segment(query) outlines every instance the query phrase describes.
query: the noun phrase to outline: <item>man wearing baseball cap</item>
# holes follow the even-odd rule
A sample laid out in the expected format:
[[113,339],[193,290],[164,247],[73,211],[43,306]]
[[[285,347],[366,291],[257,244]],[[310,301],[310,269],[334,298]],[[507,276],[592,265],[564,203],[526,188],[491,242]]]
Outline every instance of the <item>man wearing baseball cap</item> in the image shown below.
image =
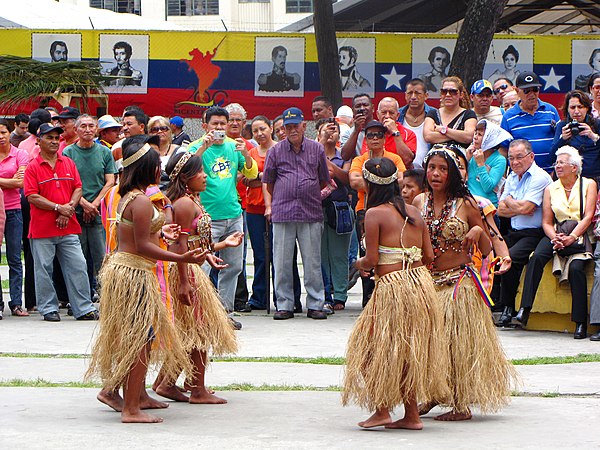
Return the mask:
[[287,138],[277,143],[267,154],[262,179],[271,198],[265,198],[265,217],[273,223],[273,258],[275,277],[275,292],[277,300],[277,311],[274,315],[274,320],[286,320],[294,317],[294,299],[292,269],[292,257],[296,241],[298,241],[304,267],[304,283],[307,294],[306,303],[308,311],[307,316],[314,319],[326,319],[327,315],[323,312],[324,300],[324,288],[321,267],[321,238],[323,226],[323,211],[321,203],[321,191],[330,179],[324,148],[320,143],[305,138],[306,123],[302,111],[292,106],[283,112],[283,120]]
[[96,143],[103,145],[110,149],[111,149],[114,144],[120,140],[120,133],[123,126],[115,120],[112,115],[104,115],[98,119],[98,132],[99,136],[96,140]]
[[[532,146],[536,164],[547,171],[551,171],[552,159],[550,152],[556,124],[561,120],[555,106],[539,100],[541,85],[538,75],[530,71],[524,71],[519,74],[516,80],[516,89],[520,100],[515,106],[506,111],[502,119],[501,127],[511,133],[514,139],[524,139],[529,140]],[[508,142],[504,142],[503,147],[508,148]]]
[[500,108],[492,105],[493,97],[493,88],[491,84],[488,80],[482,79],[477,81],[472,85],[470,98],[473,105],[473,109],[476,113],[478,122],[483,119],[490,121],[498,125],[500,125],[502,118],[502,112]]
[[80,112],[77,108],[66,106],[60,112],[58,116],[57,115],[61,127],[64,131],[61,136],[61,141],[59,145],[59,153],[67,146],[77,142],[78,138],[75,123],[76,119],[80,116]]
[[54,258],[57,257],[65,277],[69,300],[76,320],[98,320],[98,314],[91,301],[86,263],[77,234],[81,234],[81,228],[75,216],[75,206],[79,203],[82,193],[82,184],[75,163],[69,158],[58,154],[60,137],[63,132],[62,128],[45,123],[40,125],[37,134],[40,154],[28,164],[24,177],[24,193],[31,206],[30,214],[31,218],[28,237],[29,237],[35,265],[35,287],[38,310],[46,322],[60,322],[58,297],[52,280]]
[[189,135],[183,131],[184,121],[182,117],[178,116],[175,116],[170,119],[170,124],[173,136],[172,143],[176,145],[182,146],[183,145],[187,146],[191,141],[191,139]]

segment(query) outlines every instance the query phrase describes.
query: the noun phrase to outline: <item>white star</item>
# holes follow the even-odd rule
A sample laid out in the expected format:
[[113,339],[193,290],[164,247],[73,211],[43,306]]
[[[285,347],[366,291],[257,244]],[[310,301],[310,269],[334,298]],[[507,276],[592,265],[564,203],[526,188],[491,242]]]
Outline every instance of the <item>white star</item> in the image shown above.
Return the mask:
[[385,89],[387,90],[393,86],[397,86],[400,91],[401,89],[400,81],[406,76],[402,74],[398,74],[396,71],[395,66],[392,66],[392,68],[389,74],[381,74],[381,76],[385,78],[387,82],[386,85]]
[[545,81],[545,85],[544,90],[547,91],[551,88],[555,88],[558,91],[560,91],[560,87],[559,83],[565,76],[555,74],[554,67],[551,67],[550,71],[548,75],[539,75]]

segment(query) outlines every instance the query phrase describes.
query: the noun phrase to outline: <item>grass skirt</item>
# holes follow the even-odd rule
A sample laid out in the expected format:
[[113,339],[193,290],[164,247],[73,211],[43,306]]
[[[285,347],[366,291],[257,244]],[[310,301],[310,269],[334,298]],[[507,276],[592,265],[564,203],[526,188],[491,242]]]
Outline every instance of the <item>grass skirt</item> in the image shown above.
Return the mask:
[[441,347],[446,344],[439,338],[442,334],[442,315],[432,278],[426,267],[422,266],[417,268],[392,272],[377,279],[371,299],[359,317],[349,338],[342,398],[344,406],[353,400],[362,407],[372,410],[379,408],[392,408],[416,397],[416,401],[437,401],[447,398],[449,393],[445,377],[447,366],[446,352]]
[[469,276],[465,276],[458,288],[456,299],[452,299],[455,285],[436,285],[444,313],[444,338],[449,354],[450,366],[448,372],[448,381],[452,394],[450,399],[441,403],[452,407],[455,412],[463,413],[467,412],[470,404],[479,407],[482,413],[495,412],[510,402],[511,383],[517,383],[518,375],[512,364],[508,361],[499,341],[490,310],[484,303],[473,281]]
[[[234,353],[238,351],[237,339],[233,325],[226,312],[211,281],[198,264],[187,264],[189,281],[193,288],[194,292],[192,296],[190,306],[184,305],[178,301],[174,302],[175,321],[176,327],[185,348],[189,352],[195,349],[210,352],[215,355],[222,355]],[[169,270],[170,289],[173,296],[177,297],[179,286],[179,275],[176,263],[170,263]]]
[[131,368],[137,361],[142,350],[156,336],[160,342],[150,353],[149,365],[161,363],[163,371],[169,376],[175,379],[184,370],[190,370],[189,359],[166,309],[162,302],[158,282],[153,270],[155,263],[140,256],[124,252],[116,252],[106,259],[99,274],[101,303],[100,330],[92,351],[92,358],[86,375],[86,379],[96,374],[100,376],[105,388],[115,389],[124,383],[127,375]]

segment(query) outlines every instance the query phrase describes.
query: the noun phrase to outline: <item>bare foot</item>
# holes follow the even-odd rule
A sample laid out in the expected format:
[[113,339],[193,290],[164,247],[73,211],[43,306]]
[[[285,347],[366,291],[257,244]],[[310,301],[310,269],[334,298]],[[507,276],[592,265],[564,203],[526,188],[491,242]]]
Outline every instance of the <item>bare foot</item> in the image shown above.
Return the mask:
[[145,389],[143,389],[140,398],[140,409],[161,409],[168,408],[169,404],[164,402],[159,401],[150,397],[147,393]]
[[359,426],[363,428],[370,428],[380,426],[384,426],[391,423],[392,421],[388,410],[383,410],[381,411],[377,411],[371,416],[366,420],[358,423]]
[[[184,384],[184,388],[183,388],[182,392],[187,392],[187,391],[191,392],[195,386],[190,382],[189,382],[186,380]],[[208,388],[205,386],[204,388],[208,393],[213,394],[216,392],[212,389]]]
[[189,403],[194,404],[226,404],[227,400],[216,396],[213,392],[210,392],[206,390],[198,390],[200,391],[193,392],[189,399]]
[[97,400],[105,404],[117,412],[121,412],[123,408],[123,399],[120,395],[118,391],[115,391],[107,389],[102,389],[97,396]]
[[400,429],[419,430],[423,430],[423,424],[421,420],[414,421],[410,420],[405,417],[405,418],[395,421],[389,424],[385,425],[385,428],[392,429]]
[[141,412],[134,413],[130,413],[122,412],[121,419],[122,423],[159,423],[164,422],[162,418],[145,413]]
[[435,402],[427,402],[418,405],[418,412],[420,416],[424,415],[430,412],[430,410],[434,408],[434,407],[439,405]]
[[160,385],[154,391],[159,395],[166,398],[173,400],[177,402],[188,402],[189,398],[181,391],[179,387],[173,385],[169,385],[164,383]]
[[467,413],[460,413],[452,411],[451,411],[434,418],[435,420],[444,421],[458,421],[469,420],[473,417],[470,411],[465,412]]

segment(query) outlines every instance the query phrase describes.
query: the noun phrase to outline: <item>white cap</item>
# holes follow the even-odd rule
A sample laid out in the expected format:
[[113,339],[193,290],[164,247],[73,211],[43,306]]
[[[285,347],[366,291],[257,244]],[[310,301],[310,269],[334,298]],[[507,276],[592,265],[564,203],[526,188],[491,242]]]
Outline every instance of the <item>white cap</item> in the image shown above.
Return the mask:
[[348,106],[346,105],[342,105],[337,111],[336,117],[342,117],[353,118],[353,113],[352,109]]

